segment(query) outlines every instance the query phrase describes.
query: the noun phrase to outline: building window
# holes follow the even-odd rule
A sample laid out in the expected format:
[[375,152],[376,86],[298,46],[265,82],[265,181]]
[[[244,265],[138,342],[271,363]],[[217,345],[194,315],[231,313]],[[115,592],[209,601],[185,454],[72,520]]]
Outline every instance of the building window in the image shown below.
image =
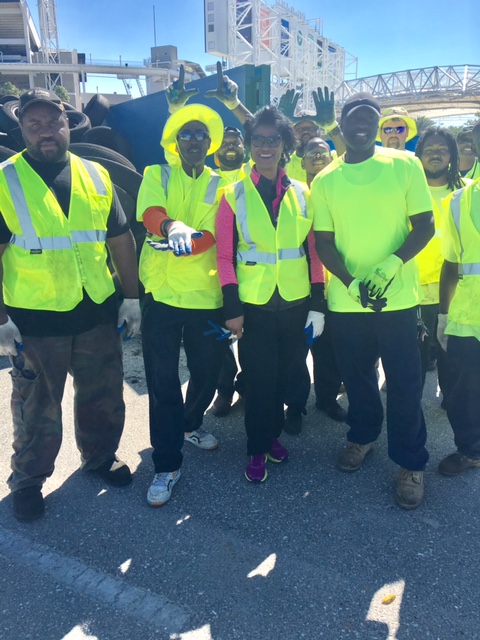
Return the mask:
[[209,41],[208,44],[208,50],[214,50],[215,48],[215,41]]
[[214,26],[213,24],[209,24],[208,27],[208,32],[214,32]]
[[214,11],[214,2],[208,2],[207,5],[207,10],[210,11]]
[[214,14],[212,13],[213,14],[208,14],[208,19],[207,17],[208,23],[214,23]]

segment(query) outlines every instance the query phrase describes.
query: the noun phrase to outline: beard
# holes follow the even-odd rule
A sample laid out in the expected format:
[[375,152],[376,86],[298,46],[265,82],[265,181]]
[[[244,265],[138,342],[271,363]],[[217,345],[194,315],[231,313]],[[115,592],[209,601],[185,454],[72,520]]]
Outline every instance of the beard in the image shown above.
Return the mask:
[[242,154],[235,152],[235,158],[229,158],[224,154],[218,154],[218,159],[222,167],[224,167],[228,170],[232,170],[239,169],[242,165],[244,161],[244,154]]
[[436,180],[442,177],[446,177],[447,175],[448,167],[446,168],[439,169],[435,171],[430,171],[425,168],[424,169],[425,174],[427,178],[427,179],[431,179]]
[[55,140],[56,148],[46,150],[42,149],[42,142],[35,144],[27,145],[27,153],[36,160],[47,163],[53,163],[60,162],[65,159],[65,156],[68,149],[68,141],[61,141]]

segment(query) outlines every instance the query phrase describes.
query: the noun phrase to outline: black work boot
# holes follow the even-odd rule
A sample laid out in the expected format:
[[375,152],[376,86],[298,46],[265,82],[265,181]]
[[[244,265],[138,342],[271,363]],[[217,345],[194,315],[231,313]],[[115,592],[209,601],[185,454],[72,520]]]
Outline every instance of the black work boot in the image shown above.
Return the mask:
[[90,470],[94,473],[100,476],[104,481],[113,486],[119,487],[129,485],[132,481],[132,475],[130,470],[126,463],[120,460],[116,456],[113,458],[108,460],[95,469]]
[[26,522],[32,522],[42,517],[45,511],[44,499],[42,494],[40,485],[36,485],[17,490],[12,494],[13,500],[13,514],[19,521]]

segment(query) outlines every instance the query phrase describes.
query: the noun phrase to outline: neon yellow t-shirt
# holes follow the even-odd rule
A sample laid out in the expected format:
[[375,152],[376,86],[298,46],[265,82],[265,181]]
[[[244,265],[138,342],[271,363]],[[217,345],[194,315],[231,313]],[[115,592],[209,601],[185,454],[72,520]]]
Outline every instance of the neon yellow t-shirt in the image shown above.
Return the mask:
[[[362,279],[366,277],[374,266],[383,261],[400,247],[411,230],[409,217],[432,210],[431,196],[421,163],[414,156],[390,149],[376,147],[374,155],[366,161],[356,164],[346,164],[343,156],[336,159],[315,178],[311,186],[311,197],[315,210],[314,231],[334,232],[336,246],[345,263],[347,269],[352,276]],[[417,305],[420,299],[418,269],[415,260],[409,260],[398,272],[387,292],[388,303],[384,311],[407,309]],[[360,312],[364,309],[350,297],[345,286],[336,276],[332,275],[329,285],[328,298],[329,309],[338,312]]]
[[289,178],[303,182],[306,182],[306,170],[302,166],[302,162],[303,158],[299,157],[295,152],[291,156],[289,161],[285,167],[285,170]]

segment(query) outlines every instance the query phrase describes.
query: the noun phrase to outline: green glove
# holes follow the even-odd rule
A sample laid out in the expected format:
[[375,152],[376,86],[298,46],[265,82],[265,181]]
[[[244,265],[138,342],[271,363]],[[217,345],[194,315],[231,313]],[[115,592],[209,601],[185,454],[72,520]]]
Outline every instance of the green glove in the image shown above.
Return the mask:
[[368,289],[370,294],[374,296],[379,296],[384,295],[389,286],[400,269],[403,265],[403,260],[394,254],[392,254],[382,262],[376,265],[372,270],[363,280]]
[[354,279],[350,284],[347,290],[350,297],[364,308],[369,308],[380,313],[387,303],[387,298],[378,296],[374,297],[370,295],[368,289],[362,281],[358,279]]
[[300,98],[300,94],[293,89],[291,89],[286,91],[284,95],[281,96],[278,106],[279,110],[283,112],[285,116],[292,120],[295,118],[295,112],[299,98]]
[[233,111],[240,105],[240,101],[238,97],[238,85],[227,76],[223,74],[222,62],[218,61],[217,64],[217,81],[218,79],[217,89],[208,91],[204,94],[206,98],[216,98],[225,105],[228,109]]
[[316,111],[315,122],[327,132],[331,131],[338,126],[335,115],[335,109],[334,92],[329,90],[325,85],[323,92],[320,87],[315,91],[313,91],[313,98]]
[[180,65],[179,76],[178,80],[174,81],[165,91],[170,114],[174,113],[184,106],[189,99],[199,93],[198,89],[185,90],[184,84],[185,70],[184,65]]

